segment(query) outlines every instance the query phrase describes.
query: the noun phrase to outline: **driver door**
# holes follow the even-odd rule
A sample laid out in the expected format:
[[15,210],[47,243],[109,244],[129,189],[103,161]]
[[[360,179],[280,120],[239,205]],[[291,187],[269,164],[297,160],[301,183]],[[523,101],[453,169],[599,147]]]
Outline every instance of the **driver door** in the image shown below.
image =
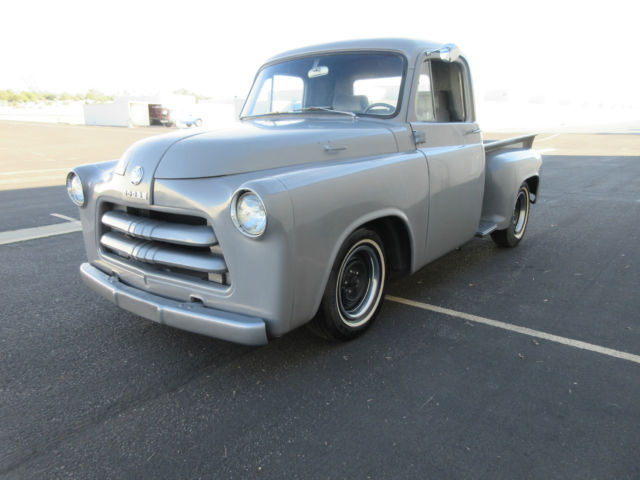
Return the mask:
[[429,196],[428,223],[426,245],[427,262],[439,257],[465,243],[475,235],[480,219],[484,189],[484,150],[481,134],[475,119],[467,65],[462,56],[455,62],[431,60],[426,55],[419,61],[418,72],[409,117],[417,148],[425,155],[428,168]]

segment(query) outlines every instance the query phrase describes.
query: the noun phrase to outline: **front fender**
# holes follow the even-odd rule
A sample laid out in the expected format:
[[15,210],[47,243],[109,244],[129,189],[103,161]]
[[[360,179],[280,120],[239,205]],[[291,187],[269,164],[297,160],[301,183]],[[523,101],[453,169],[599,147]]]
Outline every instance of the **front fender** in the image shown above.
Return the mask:
[[294,282],[296,291],[292,319],[292,329],[311,319],[317,311],[338,251],[347,237],[359,227],[374,220],[389,216],[398,218],[406,225],[412,247],[412,263],[423,257],[427,221],[428,175],[425,157],[418,153],[412,152],[353,161],[319,165],[301,170],[289,172],[278,177],[289,192],[294,212]]
[[[222,295],[203,297],[205,305],[264,319],[269,335],[280,336],[292,329],[290,322],[292,305],[296,287],[292,280],[292,254],[294,250],[292,230],[293,213],[289,196],[283,185],[272,176],[264,172],[254,172],[249,174],[201,179],[156,180],[154,194],[156,205],[165,208],[178,208],[188,211],[201,211],[208,217],[221,247],[231,278],[231,288]],[[230,202],[235,191],[249,187],[262,198],[269,216],[265,234],[258,238],[250,238],[242,234],[234,225],[230,215]]]
[[83,228],[83,240],[88,258],[91,261],[95,259],[96,217],[95,208],[96,190],[100,190],[104,184],[109,183],[113,176],[114,168],[119,160],[113,160],[91,164],[87,164],[75,167],[70,170],[76,173],[82,182],[85,198],[85,206],[78,208],[80,220]]

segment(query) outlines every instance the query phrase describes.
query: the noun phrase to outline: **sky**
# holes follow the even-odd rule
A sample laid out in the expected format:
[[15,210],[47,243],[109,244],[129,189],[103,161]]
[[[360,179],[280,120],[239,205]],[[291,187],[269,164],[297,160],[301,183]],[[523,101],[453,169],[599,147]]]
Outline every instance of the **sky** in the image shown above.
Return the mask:
[[535,2],[503,1],[428,1],[378,2],[353,0],[226,2],[191,0],[187,2],[99,0],[67,1],[4,0],[0,28],[0,89],[41,90],[76,93],[95,88],[107,93],[156,94],[182,88],[218,99],[245,98],[257,69],[267,58],[282,51],[318,43],[358,38],[407,37],[459,45],[471,63],[477,97],[506,89],[513,97],[550,99],[561,102],[600,102],[640,106],[640,64],[635,57],[640,43],[637,13],[629,0],[588,1],[539,0]]

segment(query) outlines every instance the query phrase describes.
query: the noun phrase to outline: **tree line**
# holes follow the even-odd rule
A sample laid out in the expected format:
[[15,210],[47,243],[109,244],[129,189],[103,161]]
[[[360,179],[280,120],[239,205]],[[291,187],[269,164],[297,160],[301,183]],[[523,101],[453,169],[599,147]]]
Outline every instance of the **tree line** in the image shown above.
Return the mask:
[[47,103],[71,101],[83,101],[97,103],[112,101],[114,96],[106,95],[95,89],[91,89],[84,93],[75,94],[65,93],[57,93],[38,91],[24,91],[0,90],[0,102],[3,101],[13,105],[25,103]]

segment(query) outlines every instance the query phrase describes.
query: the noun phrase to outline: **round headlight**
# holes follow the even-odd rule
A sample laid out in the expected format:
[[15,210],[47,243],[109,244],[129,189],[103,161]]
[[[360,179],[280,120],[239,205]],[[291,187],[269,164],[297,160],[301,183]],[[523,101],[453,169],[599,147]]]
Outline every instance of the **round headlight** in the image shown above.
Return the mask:
[[71,200],[79,207],[83,207],[85,203],[85,198],[84,191],[81,179],[76,173],[72,171],[67,175],[66,184],[68,194]]
[[258,237],[263,234],[266,228],[267,220],[266,210],[262,201],[258,195],[252,191],[246,190],[236,193],[231,204],[231,217],[236,227],[244,234],[251,237]]

